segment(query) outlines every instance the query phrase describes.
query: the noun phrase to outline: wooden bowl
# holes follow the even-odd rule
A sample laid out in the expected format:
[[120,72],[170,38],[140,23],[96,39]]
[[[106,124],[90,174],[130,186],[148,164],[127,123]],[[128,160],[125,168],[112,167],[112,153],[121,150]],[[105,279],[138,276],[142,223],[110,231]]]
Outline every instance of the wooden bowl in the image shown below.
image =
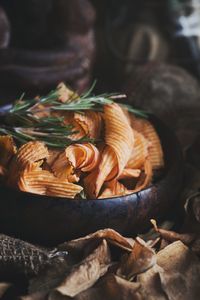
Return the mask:
[[176,138],[172,131],[164,125],[161,121],[150,115],[150,120],[154,125],[160,137],[164,153],[165,163],[165,168],[160,178],[153,184],[149,187],[139,192],[125,196],[98,200],[76,200],[37,195],[14,190],[7,187],[1,186],[0,191],[1,198],[0,205],[0,231],[29,241],[51,246],[73,238],[77,238],[103,228],[112,228],[125,235],[132,236],[150,227],[150,219],[154,218],[158,220],[162,219],[169,211],[170,206],[173,209],[178,198],[182,182],[183,168],[182,154]]

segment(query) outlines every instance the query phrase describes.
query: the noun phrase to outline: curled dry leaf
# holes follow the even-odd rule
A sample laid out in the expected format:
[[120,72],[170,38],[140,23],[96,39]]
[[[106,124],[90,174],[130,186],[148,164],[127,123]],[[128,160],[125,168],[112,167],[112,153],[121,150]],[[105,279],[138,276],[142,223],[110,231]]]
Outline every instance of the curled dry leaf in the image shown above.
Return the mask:
[[200,289],[199,281],[200,279],[200,262],[196,255],[190,250],[182,243],[182,242],[178,241],[171,244],[164,249],[159,252],[157,256],[157,262],[159,266],[163,268],[164,272],[160,274],[160,278],[162,287],[169,299],[185,300],[188,299],[199,299]]
[[166,299],[166,300],[170,299],[183,300],[192,299],[196,300],[199,299],[200,288],[199,284],[200,274],[200,264],[199,260],[182,242],[178,241],[171,244],[162,250],[157,254],[157,264],[152,268],[146,272],[138,276],[137,281],[141,283],[142,289],[145,299]]
[[60,292],[63,295],[73,297],[92,286],[101,276],[105,274],[111,262],[110,253],[107,243],[104,239],[97,248],[84,260],[78,265],[75,265],[69,273],[58,287],[56,287],[56,291]]
[[141,284],[141,289],[142,299],[149,300],[169,300],[169,299],[163,290],[161,285],[160,278],[159,274],[163,272],[163,269],[159,266],[156,263],[154,266],[145,272],[137,276],[137,282]]
[[[116,276],[110,276],[112,277],[111,279],[112,281],[110,284],[108,284],[108,291],[111,291],[112,294],[115,289],[115,297],[111,298],[113,300],[118,298],[121,300],[131,299],[134,300],[142,300],[141,296],[139,292],[140,286],[140,284],[135,282],[130,282],[120,277]],[[112,283],[113,281],[114,284],[112,286]]]
[[125,254],[122,258],[121,262],[117,271],[117,275],[126,278],[128,281],[136,275],[146,271],[154,265],[155,265],[156,261],[156,256],[154,250],[145,243],[142,239],[138,238],[136,238],[132,251],[130,254]]
[[181,234],[176,232],[160,228],[157,227],[156,221],[152,219],[151,222],[153,225],[156,232],[158,232],[163,239],[169,242],[173,242],[181,240],[179,241],[183,242],[186,245],[190,245],[195,239],[196,238],[196,234],[192,233]]
[[74,250],[81,251],[89,243],[93,240],[99,240],[104,239],[109,243],[127,251],[131,252],[132,249],[134,244],[133,240],[124,237],[114,230],[112,229],[103,229],[105,230],[100,230],[96,232],[81,238],[66,242],[58,246],[58,250],[63,251],[70,250]]
[[[74,298],[76,300],[103,300],[101,299],[110,300],[125,300],[129,299],[136,300],[142,300],[142,299],[138,291],[140,287],[140,284],[134,282],[129,282],[113,274],[106,274],[103,278],[98,281],[94,286],[81,293]],[[62,298],[56,298],[53,300],[62,300]]]
[[47,268],[37,277],[32,279],[29,286],[29,293],[34,295],[38,293],[44,293],[48,294],[49,292],[54,291],[66,297],[73,297],[92,286],[98,279],[106,273],[111,263],[110,251],[107,242],[104,240],[100,240],[98,244],[88,256],[77,263],[72,265],[68,260],[68,255],[62,263],[58,262],[57,265],[51,266]]
[[[154,229],[156,228],[151,228],[150,230],[144,233],[139,235],[139,237],[140,237],[148,243],[150,242],[148,241],[155,241],[158,237],[159,241],[161,239],[159,233]],[[174,224],[174,222],[167,220],[160,223],[160,227],[165,229],[170,230],[170,228],[172,228]],[[149,220],[156,223],[155,224],[157,225],[155,220],[153,219]]]

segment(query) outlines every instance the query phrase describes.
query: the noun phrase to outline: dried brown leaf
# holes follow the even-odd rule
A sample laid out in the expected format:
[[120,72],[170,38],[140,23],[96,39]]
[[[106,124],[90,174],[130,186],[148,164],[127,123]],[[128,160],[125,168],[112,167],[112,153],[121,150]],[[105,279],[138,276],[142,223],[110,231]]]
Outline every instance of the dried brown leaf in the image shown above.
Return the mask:
[[146,272],[143,273],[137,276],[137,282],[141,284],[141,292],[143,296],[143,299],[148,300],[169,300],[162,288],[159,274],[163,272],[163,269],[159,266],[156,264],[150,269]]
[[[113,274],[107,274],[103,280],[98,284],[100,285],[97,285],[99,293],[101,296],[100,300],[101,299],[118,300],[134,299],[132,300],[140,300],[141,298],[138,292],[140,288],[140,284],[134,282],[129,282]],[[76,299],[79,300],[83,300],[81,299]]]
[[146,272],[142,274],[137,277],[139,283],[141,283],[143,294],[145,298],[149,300],[158,299],[163,300],[161,299],[174,300],[199,299],[200,288],[199,284],[200,274],[200,263],[198,259],[180,240],[169,245],[157,254],[157,264],[152,268]]
[[67,259],[63,262],[48,268],[42,273],[37,277],[30,281],[29,292],[33,294],[43,292],[47,293],[52,291],[56,291],[65,296],[73,297],[84,290],[90,287],[102,276],[107,272],[107,270],[111,263],[110,251],[106,241],[102,240],[98,245],[87,257],[79,262],[72,265]]
[[164,271],[163,273],[159,273],[162,287],[169,299],[183,300],[190,299],[199,299],[200,291],[200,287],[199,283],[200,279],[200,261],[192,251],[190,251],[182,242],[178,241],[171,244],[159,252],[157,256],[157,263]]
[[[134,282],[129,282],[113,274],[107,274],[96,284],[94,286],[79,294],[74,298],[72,299],[79,300],[104,300],[102,299],[109,300],[125,300],[129,299],[136,300],[142,300],[142,299],[139,292],[140,284]],[[66,298],[52,298],[52,300],[63,300]]]
[[125,254],[122,258],[120,265],[117,271],[117,275],[124,277],[128,280],[132,278],[136,275],[146,271],[147,270],[153,266],[156,262],[156,258],[154,250],[147,245],[142,239],[138,238],[136,238],[132,251],[130,254]]
[[79,264],[74,266],[68,275],[64,279],[62,283],[55,290],[59,292],[63,295],[73,297],[92,286],[99,278],[105,274],[111,262],[110,253],[107,243],[104,239],[99,246],[84,260]]
[[58,249],[62,251],[63,250],[69,250],[67,249],[76,250],[81,250],[93,240],[105,239],[107,242],[112,244],[118,247],[128,251],[130,252],[132,250],[133,244],[133,240],[124,237],[114,230],[109,228],[107,229],[96,231],[96,232],[81,238],[70,241],[62,244],[58,246]]
[[158,232],[163,239],[169,242],[182,241],[184,244],[189,245],[195,240],[196,234],[191,233],[181,234],[174,231],[164,229],[160,228],[158,228],[155,220],[151,220],[151,222],[153,225],[156,232]]

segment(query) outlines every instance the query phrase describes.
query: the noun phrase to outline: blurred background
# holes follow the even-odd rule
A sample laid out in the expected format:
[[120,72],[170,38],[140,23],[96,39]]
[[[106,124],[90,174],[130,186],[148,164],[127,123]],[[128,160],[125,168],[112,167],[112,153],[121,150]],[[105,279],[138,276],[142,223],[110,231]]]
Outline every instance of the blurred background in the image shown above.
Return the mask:
[[200,101],[199,97],[200,61],[200,0],[61,0],[0,0],[0,95],[1,103],[12,101],[25,92],[26,95],[34,95],[44,93],[53,88],[60,82],[64,81],[73,88],[81,92],[87,89],[96,78],[97,80],[96,92],[123,91],[128,95],[127,101],[131,101],[135,106],[152,112],[164,120],[171,128],[175,130],[183,146],[187,150],[196,138],[199,132],[199,113]]
[[41,90],[52,87],[61,80],[65,80],[81,89],[80,79],[88,83],[87,77],[98,77],[100,87],[105,85],[111,88],[121,87],[126,79],[134,70],[136,66],[165,62],[182,66],[195,76],[200,78],[200,0],[111,0],[107,1],[103,0],[21,0],[17,1],[11,0],[0,0],[0,64],[1,86],[6,83],[10,86],[18,88],[20,93],[22,89],[29,89]]

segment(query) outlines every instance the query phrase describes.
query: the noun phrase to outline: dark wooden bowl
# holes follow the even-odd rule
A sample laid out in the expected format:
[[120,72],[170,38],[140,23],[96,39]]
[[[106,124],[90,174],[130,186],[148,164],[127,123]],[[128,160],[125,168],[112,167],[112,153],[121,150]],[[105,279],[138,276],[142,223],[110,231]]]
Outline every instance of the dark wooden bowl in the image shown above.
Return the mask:
[[36,242],[45,245],[55,245],[66,240],[79,237],[103,228],[112,228],[125,235],[132,236],[146,229],[150,226],[150,218],[161,219],[169,212],[169,208],[175,206],[180,190],[182,181],[183,169],[182,154],[177,140],[172,131],[167,128],[162,122],[151,115],[150,119],[156,128],[161,140],[165,157],[165,168],[160,179],[149,187],[137,193],[126,196],[100,200],[75,200],[36,195],[15,190],[5,187],[0,187],[0,193],[1,197],[0,204],[0,231],[32,242]]

